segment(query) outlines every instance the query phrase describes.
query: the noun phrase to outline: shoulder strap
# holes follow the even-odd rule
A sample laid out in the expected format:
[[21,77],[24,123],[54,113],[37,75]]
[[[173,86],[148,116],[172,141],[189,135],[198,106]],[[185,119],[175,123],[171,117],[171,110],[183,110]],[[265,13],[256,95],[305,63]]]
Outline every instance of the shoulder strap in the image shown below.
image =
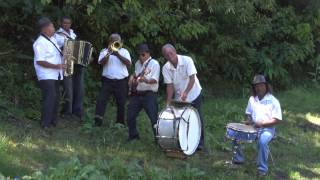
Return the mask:
[[62,34],[63,35],[67,38],[71,40],[73,40],[69,35],[63,32],[57,32],[59,31],[55,32],[58,34]]
[[153,58],[150,58],[143,69],[138,75],[138,77],[142,75],[145,71],[149,64],[152,59]]
[[51,41],[48,37],[43,34],[40,35],[42,36],[54,45],[54,46],[59,52],[62,57],[63,55],[63,54],[60,49],[56,46],[54,42]]
[[144,71],[148,66],[149,64],[152,59],[151,57],[146,64],[144,68]]

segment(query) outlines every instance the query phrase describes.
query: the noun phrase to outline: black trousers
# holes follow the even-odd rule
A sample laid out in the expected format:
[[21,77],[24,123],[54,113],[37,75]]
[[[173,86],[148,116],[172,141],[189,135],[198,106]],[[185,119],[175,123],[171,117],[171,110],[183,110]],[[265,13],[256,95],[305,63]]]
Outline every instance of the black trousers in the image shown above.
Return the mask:
[[153,92],[147,92],[146,94],[142,95],[136,95],[131,97],[129,102],[127,116],[127,122],[129,129],[129,137],[133,137],[139,134],[137,130],[136,125],[137,120],[136,119],[139,113],[142,109],[144,109],[148,116],[151,122],[152,129],[155,137],[155,131],[154,126],[157,122],[158,116],[158,111],[157,94]]
[[41,120],[41,126],[44,127],[51,127],[49,126],[54,125],[57,123],[57,119],[59,103],[59,81],[57,80],[41,80],[40,79],[39,84],[42,94],[42,101]]
[[102,122],[110,95],[114,95],[116,101],[117,109],[117,123],[121,123],[124,124],[125,114],[125,104],[128,92],[128,79],[126,78],[120,80],[116,80],[105,78],[107,77],[102,77],[102,87],[100,92],[97,98],[95,116],[95,121],[97,125],[101,124]]
[[202,96],[201,94],[192,102],[192,106],[196,109],[197,109],[198,112],[200,117],[201,125],[201,134],[199,146],[204,146],[204,123],[202,110],[201,105],[202,107]]
[[84,67],[80,65],[76,64],[75,66],[74,64],[74,72],[72,76],[64,77],[63,82],[63,107],[61,113],[62,114],[73,114],[81,118],[83,114],[83,108],[84,88]]

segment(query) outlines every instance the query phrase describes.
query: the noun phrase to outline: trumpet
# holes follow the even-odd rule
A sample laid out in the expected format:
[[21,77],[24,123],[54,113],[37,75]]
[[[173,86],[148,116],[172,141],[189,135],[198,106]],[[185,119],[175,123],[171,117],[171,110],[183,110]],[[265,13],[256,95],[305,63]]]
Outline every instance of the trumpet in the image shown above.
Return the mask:
[[113,52],[115,52],[119,51],[122,47],[122,45],[123,45],[121,41],[114,41],[110,46],[109,44],[108,50],[108,54],[107,52],[106,57],[110,56]]

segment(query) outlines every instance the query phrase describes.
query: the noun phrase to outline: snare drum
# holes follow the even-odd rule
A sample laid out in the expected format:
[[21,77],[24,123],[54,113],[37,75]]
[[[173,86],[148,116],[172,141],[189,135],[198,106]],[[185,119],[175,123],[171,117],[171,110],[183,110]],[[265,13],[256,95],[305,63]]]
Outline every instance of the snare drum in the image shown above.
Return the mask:
[[156,128],[156,136],[159,144],[162,149],[167,150],[177,150],[182,152],[187,155],[192,155],[196,150],[198,146],[200,141],[201,131],[201,123],[199,115],[196,109],[191,106],[178,107],[172,106],[168,107],[160,112],[159,117]]
[[246,142],[250,143],[256,140],[258,135],[257,130],[252,126],[247,125],[239,123],[228,123],[226,127],[227,131],[226,132],[226,137],[232,140],[235,140],[241,142]]

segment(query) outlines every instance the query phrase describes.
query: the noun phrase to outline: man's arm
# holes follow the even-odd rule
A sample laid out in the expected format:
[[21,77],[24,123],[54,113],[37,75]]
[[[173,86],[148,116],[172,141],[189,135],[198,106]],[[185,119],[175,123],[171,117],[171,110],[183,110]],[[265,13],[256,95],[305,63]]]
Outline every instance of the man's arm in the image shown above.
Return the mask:
[[255,126],[259,128],[264,127],[271,127],[281,122],[281,121],[276,118],[271,118],[273,119],[261,121],[257,121],[255,124]]
[[110,55],[106,55],[108,56],[103,57],[100,61],[99,63],[103,65],[107,64],[109,60]]
[[245,114],[245,119],[243,123],[247,125],[252,125],[253,123],[251,114]]
[[188,94],[192,88],[195,82],[195,74],[194,74],[190,76],[189,77],[189,81],[187,87],[181,95],[181,100],[184,101],[185,101],[188,95]]
[[143,82],[147,84],[154,84],[158,83],[159,78],[160,74],[160,66],[158,63],[152,66],[151,67],[150,74],[151,72],[151,76],[149,79],[142,77],[144,78],[141,78],[140,82]]
[[53,64],[46,61],[37,61],[36,63],[41,66],[46,68],[57,69],[62,69],[66,68],[66,65],[64,64]]
[[147,84],[156,84],[157,82],[158,81],[152,78],[151,79],[147,79],[143,77],[138,79],[140,81],[138,82],[143,82]]
[[114,51],[112,54],[118,57],[122,63],[126,65],[128,67],[130,67],[131,63],[131,61],[123,56],[117,51]]
[[167,84],[166,91],[166,104],[167,106],[170,105],[174,92],[174,89],[173,84]]

